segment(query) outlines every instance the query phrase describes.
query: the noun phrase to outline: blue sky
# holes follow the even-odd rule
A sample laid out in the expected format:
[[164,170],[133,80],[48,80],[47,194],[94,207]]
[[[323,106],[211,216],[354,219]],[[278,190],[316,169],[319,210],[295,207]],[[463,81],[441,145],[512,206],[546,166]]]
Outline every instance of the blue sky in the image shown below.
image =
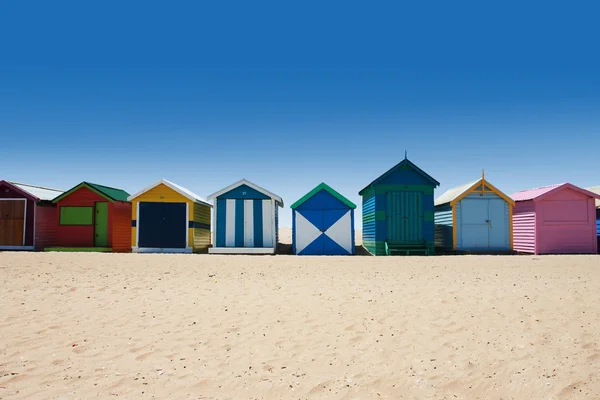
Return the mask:
[[163,177],[205,196],[244,177],[282,196],[286,204],[281,219],[282,226],[291,226],[290,204],[323,180],[360,206],[358,191],[408,154],[410,159],[442,183],[435,196],[452,187],[477,178],[484,167],[488,180],[506,192],[566,181],[583,186],[600,185],[598,166],[600,143],[600,73],[598,7],[594,3],[512,2],[411,2],[415,4],[340,2],[215,2],[206,4],[175,2],[29,3],[13,1],[1,3],[0,22],[0,178],[67,189],[83,180],[119,187],[132,193]]

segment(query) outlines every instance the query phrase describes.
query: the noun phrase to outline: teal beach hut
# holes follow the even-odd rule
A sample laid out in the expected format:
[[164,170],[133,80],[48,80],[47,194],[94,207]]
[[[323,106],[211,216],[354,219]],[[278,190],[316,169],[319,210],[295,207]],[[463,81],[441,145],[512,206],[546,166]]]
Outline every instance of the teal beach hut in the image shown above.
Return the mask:
[[419,253],[429,255],[435,253],[434,226],[434,189],[441,184],[405,157],[405,159],[376,179],[359,192],[362,197],[363,229],[363,246],[374,255],[412,254]]

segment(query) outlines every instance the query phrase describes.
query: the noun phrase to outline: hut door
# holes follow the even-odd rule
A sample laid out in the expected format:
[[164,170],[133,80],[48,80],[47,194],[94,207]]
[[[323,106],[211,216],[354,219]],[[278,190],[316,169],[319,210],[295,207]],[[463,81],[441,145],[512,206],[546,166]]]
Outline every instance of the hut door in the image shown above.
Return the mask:
[[422,203],[422,192],[410,191],[402,191],[400,192],[388,192],[386,196],[387,204],[386,210],[387,222],[387,240],[393,242],[421,242],[423,239],[423,223],[424,219]]
[[108,202],[96,202],[95,205],[95,230],[94,228],[95,236],[94,245],[97,247],[106,247],[108,244]]
[[0,246],[20,246],[24,245],[25,217],[25,210],[26,200],[17,199],[15,200],[0,200]]
[[[490,233],[489,224],[489,200],[481,199],[463,199],[461,203],[460,211],[461,215],[462,237],[462,246],[466,249],[487,249],[489,246],[489,237]],[[499,220],[497,225],[501,225]],[[492,221],[492,226],[496,225]]]

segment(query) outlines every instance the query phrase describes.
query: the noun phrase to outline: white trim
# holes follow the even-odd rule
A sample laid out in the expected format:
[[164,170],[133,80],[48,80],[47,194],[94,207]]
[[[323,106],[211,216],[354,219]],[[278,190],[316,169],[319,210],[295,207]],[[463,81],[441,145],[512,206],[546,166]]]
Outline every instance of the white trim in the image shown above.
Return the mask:
[[0,246],[0,251],[9,250],[24,250],[28,251],[30,250],[34,250],[34,246]]
[[186,226],[185,224],[186,242],[186,249],[189,248],[189,204],[190,203],[186,202],[186,213],[185,220]]
[[163,184],[173,190],[192,201],[202,203],[208,206],[212,207],[212,205],[206,200],[185,188],[176,184],[165,179],[161,179],[155,183],[128,197],[128,201],[132,201],[134,199],[158,186],[161,184]]
[[132,252],[137,253],[184,253],[188,254],[193,252],[193,249],[191,247],[187,247],[183,249],[181,248],[145,248],[147,247],[142,248],[135,246],[136,247],[132,247]]
[[208,249],[209,254],[275,254],[275,248],[273,247],[252,248],[236,247],[212,247]]
[[[24,201],[24,207],[23,228],[23,235],[22,246],[25,247],[26,231],[27,208],[27,198],[0,198],[0,201]],[[9,247],[15,247],[13,246],[6,246]]]
[[140,228],[139,230],[140,222],[140,203],[138,200],[136,208],[136,238],[135,247],[139,246],[139,236]]
[[277,211],[276,207],[277,207],[274,201],[273,200],[271,205],[272,209],[272,244],[275,249],[278,245],[277,240],[277,235],[275,223],[276,222],[277,214],[276,216]]
[[242,185],[246,185],[268,196],[272,199],[275,200],[280,207],[285,206],[281,197],[245,179],[239,181],[208,196],[207,199],[209,200],[217,197],[232,190],[237,187]]

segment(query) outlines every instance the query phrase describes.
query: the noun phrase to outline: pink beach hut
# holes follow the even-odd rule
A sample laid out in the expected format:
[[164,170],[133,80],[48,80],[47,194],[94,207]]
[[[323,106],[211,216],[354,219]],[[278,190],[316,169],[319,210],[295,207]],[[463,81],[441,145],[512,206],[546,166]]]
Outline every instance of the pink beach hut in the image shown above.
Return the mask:
[[600,199],[600,195],[567,183],[516,192],[511,196],[515,202],[513,213],[513,232],[514,251],[537,254],[592,254],[597,252],[595,199]]

